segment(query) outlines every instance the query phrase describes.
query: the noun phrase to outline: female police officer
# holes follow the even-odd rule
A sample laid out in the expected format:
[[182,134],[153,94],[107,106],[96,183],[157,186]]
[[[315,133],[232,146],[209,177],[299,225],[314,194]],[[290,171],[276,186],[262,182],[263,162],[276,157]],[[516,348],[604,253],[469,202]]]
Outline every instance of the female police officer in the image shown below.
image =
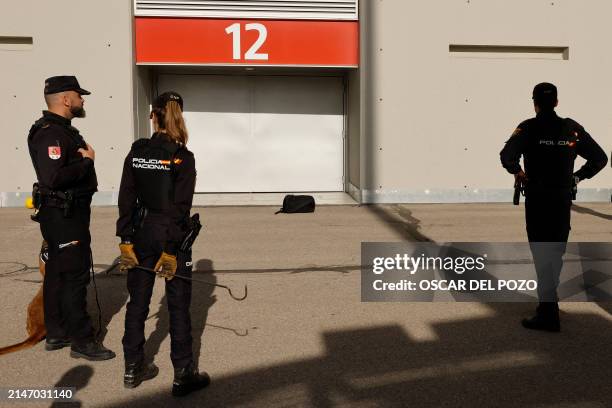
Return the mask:
[[159,372],[155,364],[144,364],[144,324],[148,315],[155,274],[137,267],[153,268],[166,278],[166,290],[170,319],[171,359],[175,370],[172,394],[180,397],[210,384],[210,377],[205,373],[199,374],[193,358],[190,314],[191,282],[183,279],[173,279],[175,274],[191,278],[191,251],[180,251],[179,247],[184,236],[193,198],[196,176],[194,155],[186,148],[187,134],[182,114],[183,101],[180,95],[174,92],[167,92],[158,96],[153,102],[151,116],[155,132],[150,139],[140,139],[135,142],[125,160],[119,195],[119,218],[117,222],[117,234],[122,240],[120,245],[121,257],[120,270],[128,271],[127,283],[130,299],[127,305],[123,343],[125,362],[124,386],[133,389],[144,380],[152,378]]

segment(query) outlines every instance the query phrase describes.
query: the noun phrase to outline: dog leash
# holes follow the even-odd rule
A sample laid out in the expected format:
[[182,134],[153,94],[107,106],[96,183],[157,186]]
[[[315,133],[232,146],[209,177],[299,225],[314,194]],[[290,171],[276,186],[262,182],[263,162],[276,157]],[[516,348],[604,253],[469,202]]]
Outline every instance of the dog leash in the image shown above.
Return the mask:
[[[187,281],[196,282],[207,285],[222,288],[228,291],[230,297],[237,301],[242,301],[246,299],[248,295],[248,289],[246,284],[244,287],[244,297],[239,297],[235,296],[232,291],[229,287],[225,285],[217,284],[198,279],[192,278],[187,277],[175,274],[174,277]],[[138,265],[133,268],[138,269],[146,271],[154,274],[160,276],[164,277],[166,276],[157,271],[156,270]]]

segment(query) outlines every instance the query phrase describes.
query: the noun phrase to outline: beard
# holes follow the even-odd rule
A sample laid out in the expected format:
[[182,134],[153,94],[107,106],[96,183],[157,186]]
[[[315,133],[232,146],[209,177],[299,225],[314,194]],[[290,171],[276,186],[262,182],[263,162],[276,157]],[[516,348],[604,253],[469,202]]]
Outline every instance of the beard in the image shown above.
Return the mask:
[[86,116],[86,112],[84,108],[82,107],[72,107],[71,106],[70,111],[73,116],[73,117],[80,118],[85,118]]

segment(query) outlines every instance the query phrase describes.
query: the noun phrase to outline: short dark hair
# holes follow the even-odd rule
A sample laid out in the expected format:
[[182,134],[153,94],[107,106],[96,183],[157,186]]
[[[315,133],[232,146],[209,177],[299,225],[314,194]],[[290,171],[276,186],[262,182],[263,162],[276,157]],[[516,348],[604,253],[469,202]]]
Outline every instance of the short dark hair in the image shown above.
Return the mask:
[[540,109],[545,110],[553,110],[557,104],[558,92],[556,87],[554,84],[545,82],[539,84],[534,87],[533,92],[533,98],[534,102]]

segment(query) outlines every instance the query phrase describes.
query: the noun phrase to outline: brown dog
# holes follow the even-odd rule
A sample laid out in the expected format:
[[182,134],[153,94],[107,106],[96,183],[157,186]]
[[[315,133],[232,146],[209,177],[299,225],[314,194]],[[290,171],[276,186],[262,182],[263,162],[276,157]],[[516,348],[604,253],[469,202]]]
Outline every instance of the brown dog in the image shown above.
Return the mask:
[[[28,306],[28,312],[26,328],[27,329],[28,337],[22,342],[9,346],[0,349],[0,355],[6,354],[25,349],[35,345],[46,337],[46,330],[44,320],[43,289],[42,284],[39,290]],[[39,270],[44,280],[45,272],[45,257],[48,251],[47,243],[43,241],[39,258]]]

